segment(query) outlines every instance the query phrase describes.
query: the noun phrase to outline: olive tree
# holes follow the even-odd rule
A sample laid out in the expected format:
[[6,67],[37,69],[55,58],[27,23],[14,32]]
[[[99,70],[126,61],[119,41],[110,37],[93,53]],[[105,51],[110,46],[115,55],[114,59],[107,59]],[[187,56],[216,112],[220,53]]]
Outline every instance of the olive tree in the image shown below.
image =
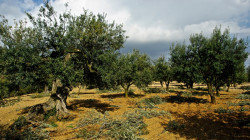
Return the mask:
[[133,52],[131,53],[125,54],[121,54],[117,53],[109,55],[103,56],[102,59],[105,60],[105,66],[100,68],[100,72],[102,73],[102,77],[103,81],[107,82],[111,87],[119,86],[119,85],[124,89],[125,93],[125,97],[128,97],[128,92],[131,85],[133,84],[140,88],[140,87],[144,87],[151,83],[152,79],[152,68],[151,64],[150,59],[147,54],[142,54],[137,50],[133,50]]
[[41,115],[50,110],[56,108],[58,118],[64,117],[68,115],[66,100],[70,90],[72,89],[72,85],[76,85],[78,83],[84,83],[89,84],[93,83],[98,86],[102,83],[97,71],[97,67],[100,63],[99,55],[118,50],[122,47],[125,40],[124,31],[121,25],[116,25],[114,22],[110,23],[105,19],[105,15],[100,14],[96,15],[85,10],[80,16],[74,16],[68,11],[58,15],[52,6],[47,1],[41,7],[37,16],[27,13],[28,18],[32,26],[24,26],[21,23],[13,29],[5,19],[1,23],[1,41],[6,49],[6,54],[4,59],[7,60],[3,67],[10,69],[5,71],[4,75],[9,76],[13,74],[17,76],[21,84],[31,84],[39,86],[43,81],[44,85],[53,83],[52,89],[52,93],[49,100],[46,103],[37,105],[32,108],[30,112],[30,118],[37,118],[37,114]]
[[208,89],[208,94],[210,95],[212,103],[216,103],[215,95],[213,91],[213,87],[217,88],[234,78],[237,73],[242,72],[240,68],[238,67],[244,63],[248,55],[248,53],[244,51],[247,47],[247,43],[243,39],[239,39],[238,40],[236,36],[232,37],[231,36],[228,28],[222,33],[220,28],[216,27],[210,37],[208,38],[201,34],[191,35],[190,40],[191,43],[189,47],[190,47],[192,55],[194,55],[196,59],[195,59],[199,67],[199,72],[202,76],[203,79],[207,85]]
[[156,81],[160,81],[160,82],[163,87],[163,82],[165,82],[166,86],[166,91],[169,91],[169,85],[170,83],[173,79],[173,72],[169,62],[166,61],[164,55],[163,57],[159,57],[154,63],[154,78]]
[[173,73],[173,77],[176,81],[185,83],[188,89],[189,88],[193,88],[193,84],[201,82],[201,76],[198,71],[199,68],[197,63],[196,60],[196,56],[192,54],[192,52],[191,48],[184,44],[178,43],[174,44],[172,44],[170,51],[170,56],[171,54],[170,61]]

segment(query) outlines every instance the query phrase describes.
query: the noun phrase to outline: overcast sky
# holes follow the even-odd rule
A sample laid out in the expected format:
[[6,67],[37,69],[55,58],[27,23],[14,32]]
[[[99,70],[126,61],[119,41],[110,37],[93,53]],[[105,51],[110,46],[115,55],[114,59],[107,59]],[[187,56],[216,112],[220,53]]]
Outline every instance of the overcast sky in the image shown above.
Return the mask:
[[[236,34],[241,38],[247,38],[250,34],[250,0],[53,0],[51,3],[59,13],[65,10],[64,4],[68,2],[69,6],[73,14],[78,15],[83,12],[83,8],[91,11],[95,13],[107,13],[107,18],[110,22],[114,21],[119,24],[123,24],[127,36],[129,36],[125,44],[125,48],[121,52],[128,52],[135,48],[149,54],[152,58],[156,58],[161,55],[168,55],[170,43],[188,41],[190,34],[203,32],[208,37],[216,26],[221,26],[223,30],[227,27],[229,27],[232,34]],[[0,14],[3,15],[11,21],[14,19],[18,20],[26,17],[23,11],[27,11],[34,14],[37,12],[43,1],[44,0],[0,0]],[[250,61],[245,64],[249,65]]]

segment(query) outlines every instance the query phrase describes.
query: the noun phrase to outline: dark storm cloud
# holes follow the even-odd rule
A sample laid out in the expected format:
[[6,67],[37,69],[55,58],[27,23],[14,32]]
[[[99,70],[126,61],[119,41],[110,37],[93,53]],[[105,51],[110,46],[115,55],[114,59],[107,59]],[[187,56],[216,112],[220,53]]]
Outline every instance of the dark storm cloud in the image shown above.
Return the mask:
[[127,41],[125,44],[124,48],[121,49],[121,53],[129,53],[133,51],[133,49],[137,49],[144,53],[147,53],[152,59],[156,59],[160,56],[165,56],[167,59],[169,56],[169,51],[171,43],[169,42],[158,41],[156,42],[141,42]]

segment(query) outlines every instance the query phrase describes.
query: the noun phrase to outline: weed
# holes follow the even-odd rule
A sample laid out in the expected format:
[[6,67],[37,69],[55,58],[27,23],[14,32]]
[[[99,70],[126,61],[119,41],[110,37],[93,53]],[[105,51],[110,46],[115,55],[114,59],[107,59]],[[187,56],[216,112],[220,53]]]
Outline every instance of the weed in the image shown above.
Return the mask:
[[75,127],[71,124],[71,125],[66,126],[69,128],[73,128]]
[[172,131],[180,130],[185,128],[185,125],[178,122],[174,120],[170,120],[166,125],[165,130],[169,131],[174,130]]

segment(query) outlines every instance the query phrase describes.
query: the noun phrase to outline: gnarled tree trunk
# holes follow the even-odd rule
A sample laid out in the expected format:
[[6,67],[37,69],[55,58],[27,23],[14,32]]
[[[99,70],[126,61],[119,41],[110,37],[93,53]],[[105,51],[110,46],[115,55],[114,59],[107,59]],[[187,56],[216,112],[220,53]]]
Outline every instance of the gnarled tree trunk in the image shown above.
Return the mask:
[[67,109],[67,105],[66,101],[69,94],[69,92],[73,89],[69,86],[62,85],[56,88],[57,89],[55,93],[52,93],[48,101],[42,104],[39,104],[31,107],[31,108],[29,111],[28,119],[36,121],[43,120],[45,119],[46,115],[50,115],[47,113],[51,112],[51,110],[55,109],[56,113],[56,116],[59,120],[65,118],[69,117],[69,113]]

